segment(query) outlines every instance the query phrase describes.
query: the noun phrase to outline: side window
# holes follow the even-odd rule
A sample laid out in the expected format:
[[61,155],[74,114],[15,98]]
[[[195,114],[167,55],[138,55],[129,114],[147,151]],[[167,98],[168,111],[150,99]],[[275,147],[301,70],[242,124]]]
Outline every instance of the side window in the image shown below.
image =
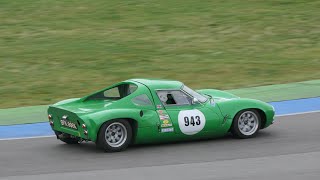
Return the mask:
[[143,95],[136,96],[136,97],[132,99],[132,101],[135,105],[144,106],[152,106],[152,103],[146,94],[141,94]]
[[191,103],[191,98],[184,93],[179,90],[171,90],[173,91],[167,90],[161,90],[156,92],[160,100],[163,104],[164,105],[190,105]]
[[118,89],[118,87],[114,87],[114,88],[107,90],[104,92],[104,96],[107,98],[114,99],[120,99],[119,87]]

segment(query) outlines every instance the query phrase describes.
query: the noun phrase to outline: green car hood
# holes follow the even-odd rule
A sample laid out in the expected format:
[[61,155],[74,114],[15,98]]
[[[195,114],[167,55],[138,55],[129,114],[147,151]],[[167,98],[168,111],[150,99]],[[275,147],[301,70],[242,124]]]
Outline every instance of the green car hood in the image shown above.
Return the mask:
[[51,106],[62,109],[78,114],[83,114],[92,113],[103,110],[109,109],[114,102],[115,101],[108,100],[93,100],[83,101],[79,98],[72,98],[74,99],[69,99],[62,101],[59,102]]
[[205,89],[201,90],[196,91],[202,94],[211,96],[214,100],[216,102],[226,101],[231,99],[235,99],[239,98],[239,97],[230,93],[224,91],[212,89]]
[[252,109],[250,108],[258,109],[262,111],[266,114],[268,121],[268,125],[272,121],[274,114],[274,109],[271,105],[259,100],[254,99],[242,98],[239,97],[227,92],[216,90],[206,89],[204,90],[200,90],[198,91],[199,93],[212,96],[212,97],[214,101],[218,106],[220,110],[222,115],[230,118],[235,116],[240,110],[245,109]]

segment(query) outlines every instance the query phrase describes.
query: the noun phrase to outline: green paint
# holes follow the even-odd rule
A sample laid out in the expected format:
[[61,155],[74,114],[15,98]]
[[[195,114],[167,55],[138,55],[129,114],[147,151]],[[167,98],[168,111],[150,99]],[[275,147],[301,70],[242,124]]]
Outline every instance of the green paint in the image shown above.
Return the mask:
[[[116,84],[82,98],[76,98],[59,102],[50,106],[47,113],[51,115],[52,129],[57,132],[61,132],[96,142],[100,128],[104,123],[118,119],[127,119],[134,129],[135,134],[134,143],[138,144],[143,143],[166,141],[176,141],[192,139],[199,139],[209,137],[216,137],[224,135],[228,132],[231,127],[232,121],[238,112],[245,109],[257,109],[262,119],[261,129],[269,126],[274,118],[274,110],[272,106],[262,101],[244,98],[239,98],[228,93],[212,89],[198,90],[202,95],[198,94],[192,90],[186,91],[180,81],[163,80],[137,79],[130,79]],[[152,99],[152,106],[142,107],[132,102],[133,99],[142,95],[146,95]],[[167,124],[172,126],[174,131],[163,133],[163,125]],[[66,123],[68,127],[64,126],[60,120],[64,117],[71,123]],[[166,110],[168,117],[163,113],[162,115],[156,110]],[[80,127],[83,123],[87,126],[84,128]],[[198,96],[199,101],[192,101]],[[84,134],[86,129],[89,134]],[[108,93],[113,92],[111,97]],[[130,89],[135,86],[135,90]],[[207,94],[208,99],[204,97]],[[166,124],[162,121],[168,121]],[[202,102],[199,98],[203,98]],[[159,109],[158,105],[162,105]],[[224,117],[228,117],[226,121]]]
[[[241,89],[227,90],[231,93],[244,98],[249,98],[258,99],[266,102],[286,100],[303,98],[316,97],[320,96],[320,80],[311,80],[313,81],[308,81],[286,84],[275,85],[255,87]],[[48,106],[44,105],[45,106],[36,106],[24,107],[5,109],[0,109],[0,125],[6,125],[21,124],[41,122],[47,122],[47,117],[46,112]]]

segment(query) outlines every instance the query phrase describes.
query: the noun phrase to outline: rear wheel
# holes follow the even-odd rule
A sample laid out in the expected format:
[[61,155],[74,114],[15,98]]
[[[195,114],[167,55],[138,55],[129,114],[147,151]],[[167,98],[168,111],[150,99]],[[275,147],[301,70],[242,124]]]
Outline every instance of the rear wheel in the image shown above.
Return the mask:
[[250,138],[256,136],[260,128],[261,124],[261,118],[259,114],[256,110],[252,109],[248,109],[250,110],[243,110],[238,113],[234,118],[231,130],[232,133],[235,137],[244,139],[245,138]]
[[102,148],[103,149],[108,152],[116,152],[121,151],[127,148],[130,143],[132,139],[132,128],[129,122],[125,120],[121,119],[120,120],[108,121],[101,126],[103,127],[101,127],[98,135],[97,146]]

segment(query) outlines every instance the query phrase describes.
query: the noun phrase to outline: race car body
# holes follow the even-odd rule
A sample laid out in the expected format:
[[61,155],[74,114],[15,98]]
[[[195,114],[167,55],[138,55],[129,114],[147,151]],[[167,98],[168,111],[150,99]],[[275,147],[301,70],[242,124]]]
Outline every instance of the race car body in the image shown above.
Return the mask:
[[82,98],[77,98],[65,100],[52,105],[48,108],[48,116],[50,124],[59,139],[69,144],[78,143],[83,140],[96,142],[97,145],[107,151],[120,151],[125,149],[128,145],[133,144],[165,142],[210,138],[222,136],[230,132],[235,136],[239,138],[248,138],[253,137],[258,133],[259,129],[265,128],[272,124],[274,116],[274,110],[272,106],[268,104],[258,100],[240,98],[232,94],[222,91],[211,89],[206,89],[195,91],[189,88],[179,81],[163,80],[137,79],[131,79],[116,84]]

